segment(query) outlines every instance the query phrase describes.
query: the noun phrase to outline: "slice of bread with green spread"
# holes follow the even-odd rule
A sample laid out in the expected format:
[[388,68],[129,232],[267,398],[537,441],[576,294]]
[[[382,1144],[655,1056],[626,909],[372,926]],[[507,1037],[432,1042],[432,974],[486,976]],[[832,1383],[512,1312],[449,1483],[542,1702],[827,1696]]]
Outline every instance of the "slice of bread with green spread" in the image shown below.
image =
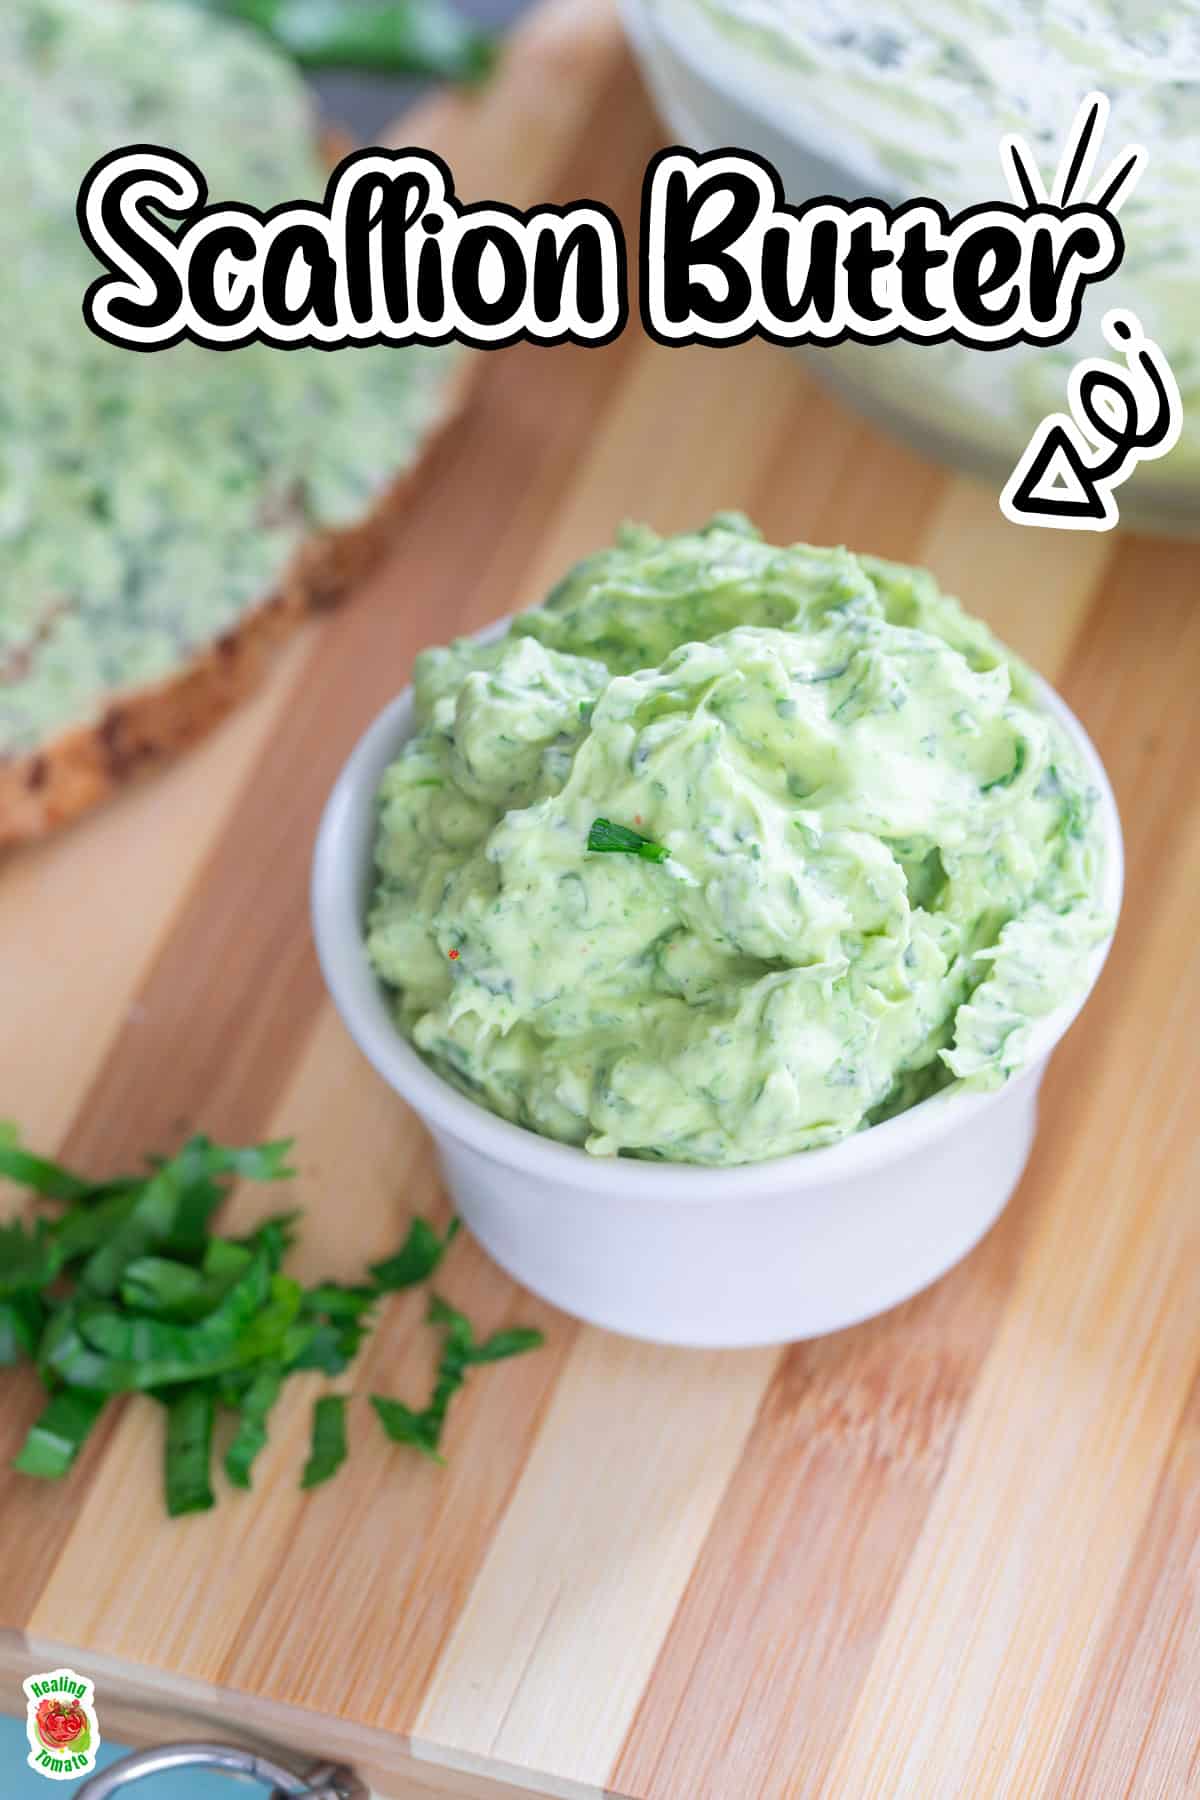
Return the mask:
[[158,141],[189,154],[207,175],[211,196],[268,205],[322,190],[309,96],[292,68],[255,34],[172,0],[7,0],[0,22],[0,337],[7,360],[0,388],[0,846],[42,834],[93,805],[133,771],[195,740],[253,685],[272,647],[310,608],[334,601],[361,575],[381,546],[423,446],[460,404],[476,360],[451,351],[385,348],[285,352],[257,346],[221,354],[184,343],[149,355],[112,347],[86,331],[79,303],[97,268],[78,232],[73,208],[81,177],[97,158],[118,144]]

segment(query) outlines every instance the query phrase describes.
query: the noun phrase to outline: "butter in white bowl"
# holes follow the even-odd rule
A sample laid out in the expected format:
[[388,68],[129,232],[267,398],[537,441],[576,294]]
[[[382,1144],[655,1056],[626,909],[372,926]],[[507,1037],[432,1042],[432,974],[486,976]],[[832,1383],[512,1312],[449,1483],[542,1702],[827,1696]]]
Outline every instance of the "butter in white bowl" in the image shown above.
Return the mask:
[[1045,1064],[1101,973],[1123,890],[1121,828],[1102,762],[1066,703],[939,591],[931,576],[838,551],[772,548],[729,516],[679,538],[635,529],[573,571],[543,606],[419,660],[416,679],[369,726],[335,782],[316,841],[311,891],[315,943],[331,997],[365,1056],[429,1127],[452,1202],[483,1247],[517,1280],[577,1317],[630,1335],[678,1345],[733,1347],[783,1342],[840,1329],[897,1304],[943,1274],[986,1233],[1014,1190],[1033,1144]]
[[[665,538],[637,527],[572,571],[543,606],[517,616],[504,637],[423,652],[415,674],[415,732],[382,778],[368,946],[372,964],[392,992],[395,1022],[437,1072],[513,1124],[595,1153],[724,1166],[761,1161],[837,1143],[949,1087],[995,1088],[1025,1064],[1034,1026],[1088,986],[1090,955],[1114,923],[1101,891],[1105,851],[1096,786],[1067,730],[1043,705],[1028,670],[922,572],[838,549],[772,548],[737,516],[720,516],[701,531]],[[598,818],[628,834],[629,851],[589,848]]]

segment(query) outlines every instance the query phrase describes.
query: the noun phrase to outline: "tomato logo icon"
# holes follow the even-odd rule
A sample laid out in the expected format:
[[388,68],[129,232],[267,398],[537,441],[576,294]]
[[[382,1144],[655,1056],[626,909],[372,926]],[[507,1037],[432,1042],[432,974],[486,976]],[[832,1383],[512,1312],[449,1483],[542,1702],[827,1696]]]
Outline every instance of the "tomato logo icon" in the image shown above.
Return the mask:
[[62,1749],[70,1744],[81,1750],[86,1747],[89,1736],[86,1718],[77,1701],[72,1698],[48,1698],[39,1701],[35,1717],[38,1734],[44,1744],[51,1749]]
[[93,1682],[69,1669],[61,1669],[26,1678],[23,1686],[27,1701],[28,1766],[50,1781],[70,1781],[74,1784],[93,1771],[101,1739],[96,1713]]

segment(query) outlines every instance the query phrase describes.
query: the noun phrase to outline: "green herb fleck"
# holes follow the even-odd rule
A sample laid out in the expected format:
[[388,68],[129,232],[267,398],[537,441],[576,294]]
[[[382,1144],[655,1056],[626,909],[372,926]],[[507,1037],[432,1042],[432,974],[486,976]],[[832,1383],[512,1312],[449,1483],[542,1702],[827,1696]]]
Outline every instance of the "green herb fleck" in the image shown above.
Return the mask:
[[616,852],[636,855],[651,862],[660,863],[666,860],[670,853],[666,847],[629,828],[598,817],[592,822],[587,839],[587,850],[598,852]]
[[1026,760],[1026,746],[1023,739],[1018,739],[1015,749],[1013,764],[1008,772],[1003,775],[983,784],[980,791],[985,793],[997,789],[1004,789],[1012,786],[1024,768]]

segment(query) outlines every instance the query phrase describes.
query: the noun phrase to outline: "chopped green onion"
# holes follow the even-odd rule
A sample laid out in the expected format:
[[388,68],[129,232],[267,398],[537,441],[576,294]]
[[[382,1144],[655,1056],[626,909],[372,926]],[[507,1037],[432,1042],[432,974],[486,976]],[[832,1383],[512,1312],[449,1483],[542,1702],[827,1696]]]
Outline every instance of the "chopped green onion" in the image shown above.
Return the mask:
[[392,1441],[410,1444],[440,1463],[440,1446],[450,1401],[464,1384],[469,1366],[499,1361],[542,1346],[544,1334],[533,1328],[512,1328],[495,1333],[481,1345],[475,1343],[474,1329],[467,1317],[435,1294],[430,1300],[428,1321],[442,1329],[443,1341],[432,1397],[421,1413],[385,1397],[372,1395],[371,1402]]
[[[328,1280],[306,1288],[280,1271],[294,1236],[295,1212],[275,1215],[241,1238],[216,1235],[211,1222],[233,1178],[272,1180],[287,1176],[288,1141],[235,1150],[195,1136],[172,1158],[152,1160],[149,1174],[94,1185],[18,1148],[16,1129],[0,1124],[0,1172],[65,1205],[58,1218],[0,1224],[0,1367],[31,1359],[51,1395],[14,1465],[23,1473],[47,1479],[66,1475],[110,1395],[143,1390],[160,1401],[166,1410],[165,1499],[171,1517],[213,1506],[210,1465],[217,1407],[236,1413],[236,1427],[223,1461],[231,1484],[248,1489],[254,1463],[266,1443],[268,1420],[288,1376],[303,1369],[340,1375],[354,1359],[385,1295],[426,1283],[439,1267],[459,1228],[453,1219],[443,1235],[423,1217],[414,1219],[398,1252],[371,1267],[369,1279],[351,1285]],[[468,1319],[435,1297],[428,1316],[443,1334],[436,1384],[429,1405],[418,1414],[397,1402],[375,1401],[389,1435],[437,1459],[448,1405],[472,1363],[500,1360],[541,1343],[539,1332],[504,1330],[478,1346]],[[301,1480],[306,1488],[330,1479],[346,1456],[346,1400],[327,1394],[315,1403],[311,1452]]]
[[273,1271],[278,1272],[288,1251],[294,1243],[296,1234],[292,1228],[300,1217],[298,1212],[293,1211],[272,1216],[263,1221],[254,1231],[244,1238],[236,1241],[240,1247],[251,1252],[265,1251]]
[[[173,1259],[146,1256],[134,1259],[125,1269],[119,1290],[121,1305],[132,1310],[175,1321],[196,1320],[211,1312],[227,1286],[229,1281]],[[250,1260],[248,1253],[243,1253],[247,1265]]]
[[0,1302],[0,1366],[11,1366],[26,1358],[32,1359],[35,1355],[46,1312],[37,1293],[23,1292]]
[[167,1245],[179,1210],[169,1177],[161,1172],[144,1186],[125,1216],[108,1237],[99,1242],[80,1273],[80,1284],[95,1295],[104,1296],[116,1293],[127,1266],[153,1249]]
[[371,1395],[370,1401],[388,1436],[393,1442],[414,1448],[436,1463],[443,1464],[444,1460],[438,1449],[440,1430],[426,1409],[418,1413],[401,1402],[383,1396]]
[[18,1220],[0,1226],[0,1297],[41,1290],[54,1280],[62,1265],[61,1254],[45,1219],[37,1219],[28,1228]]
[[541,1347],[544,1343],[544,1334],[536,1328],[517,1328],[499,1331],[481,1345],[472,1350],[468,1360],[474,1364],[492,1363],[519,1355]]
[[208,1385],[194,1384],[183,1388],[166,1400],[167,1418],[165,1461],[165,1497],[168,1516],[173,1517],[211,1509],[215,1502],[210,1480],[211,1447],[215,1414],[215,1397]]
[[636,855],[646,860],[661,864],[671,854],[667,848],[633,830],[600,817],[593,821],[588,834],[587,847],[589,851],[606,852],[618,852]]
[[303,1370],[316,1369],[330,1375],[340,1374],[353,1359],[370,1326],[369,1311],[379,1297],[376,1288],[362,1286],[343,1288],[326,1282],[306,1291],[302,1297],[301,1312],[307,1334],[305,1343],[289,1365],[290,1369]]
[[55,1233],[55,1239],[64,1266],[88,1254],[108,1239],[115,1230],[126,1220],[136,1204],[141,1184],[132,1189],[112,1192],[103,1199],[74,1207],[59,1219]]
[[67,1474],[101,1413],[107,1398],[105,1394],[80,1388],[68,1388],[55,1394],[31,1429],[20,1452],[14,1462],[14,1468],[22,1473],[44,1479],[58,1479]]
[[452,1218],[444,1237],[440,1237],[430,1222],[419,1216],[412,1220],[406,1240],[399,1251],[390,1258],[370,1266],[369,1272],[377,1288],[384,1292],[398,1291],[423,1283],[435,1273],[459,1229],[459,1219]]
[[284,1379],[284,1370],[276,1367],[267,1367],[259,1371],[251,1380],[240,1402],[238,1428],[225,1453],[224,1468],[232,1485],[248,1489],[251,1485],[251,1468],[256,1458],[267,1442],[267,1419],[279,1397]]
[[[203,1136],[195,1136],[172,1158],[163,1162],[127,1195],[117,1194],[112,1206],[113,1227],[96,1238],[96,1247],[80,1275],[80,1283],[96,1295],[115,1295],[128,1264],[154,1250],[167,1250],[182,1256],[201,1253],[206,1248],[210,1218],[224,1196],[219,1180],[228,1176],[265,1181],[283,1179],[294,1173],[286,1164],[292,1140],[281,1140],[241,1149],[217,1145]],[[266,1223],[278,1233],[285,1228],[286,1220]],[[63,1226],[74,1223],[69,1215]]]
[[310,1454],[301,1478],[301,1487],[307,1490],[332,1478],[347,1457],[347,1445],[344,1395],[332,1395],[319,1398],[314,1405]]
[[0,1135],[0,1176],[47,1198],[68,1201],[82,1201],[93,1191],[95,1186],[49,1160],[34,1155],[20,1148],[16,1130],[5,1122],[5,1129]]
[[134,1385],[144,1387],[190,1379],[195,1372],[218,1372],[211,1365],[235,1366],[226,1360],[237,1352],[244,1330],[262,1309],[270,1295],[272,1278],[265,1257],[253,1258],[245,1274],[231,1286],[219,1304],[197,1323],[182,1325],[152,1317],[144,1317],[104,1303],[86,1303],[80,1308],[79,1323],[84,1340],[116,1362],[137,1365],[142,1374]]

